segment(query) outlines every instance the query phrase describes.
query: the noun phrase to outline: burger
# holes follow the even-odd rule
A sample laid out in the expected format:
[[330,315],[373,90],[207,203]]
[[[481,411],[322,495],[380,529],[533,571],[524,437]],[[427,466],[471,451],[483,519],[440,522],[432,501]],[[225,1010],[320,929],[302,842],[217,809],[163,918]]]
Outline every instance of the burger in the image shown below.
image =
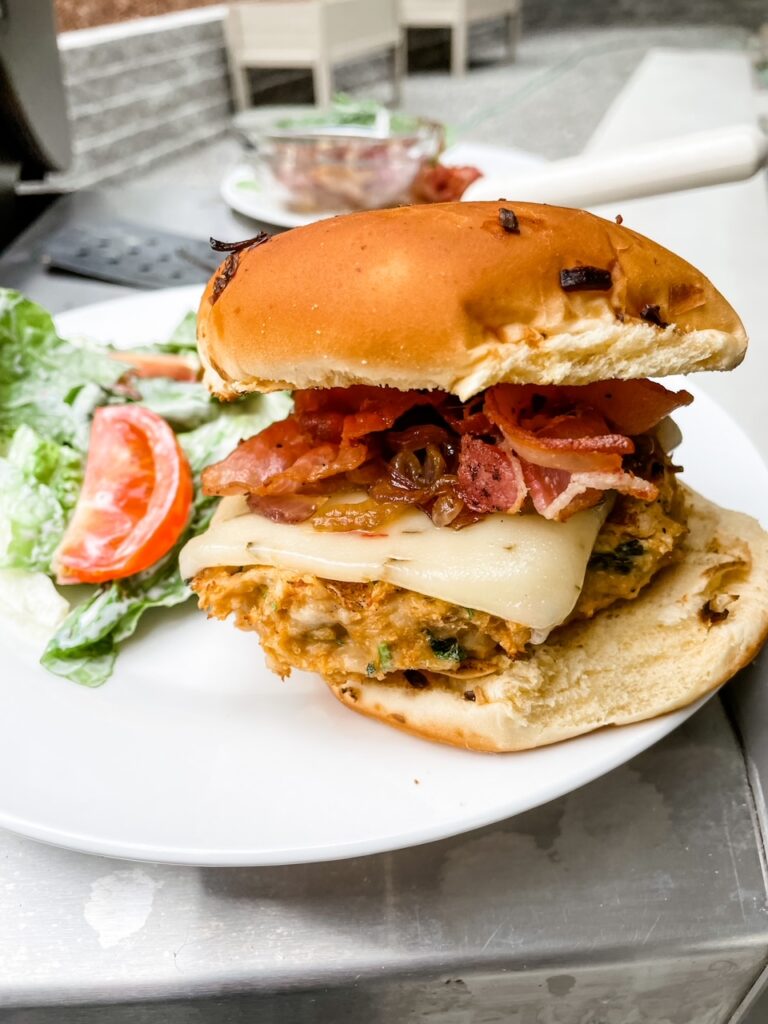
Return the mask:
[[476,750],[510,751],[541,746],[604,726],[635,722],[682,707],[720,685],[755,655],[768,633],[768,536],[752,518],[713,505],[683,485],[673,451],[680,437],[671,415],[693,397],[648,378],[736,367],[748,344],[739,316],[703,274],[677,256],[625,226],[575,209],[500,201],[401,208],[336,217],[274,237],[235,244],[204,292],[198,319],[199,348],[209,388],[222,399],[285,388],[293,392],[294,409],[203,472],[204,491],[222,498],[209,529],[186,545],[180,563],[205,612],[259,634],[270,667],[283,678],[295,668],[317,673],[345,706],[420,736]]

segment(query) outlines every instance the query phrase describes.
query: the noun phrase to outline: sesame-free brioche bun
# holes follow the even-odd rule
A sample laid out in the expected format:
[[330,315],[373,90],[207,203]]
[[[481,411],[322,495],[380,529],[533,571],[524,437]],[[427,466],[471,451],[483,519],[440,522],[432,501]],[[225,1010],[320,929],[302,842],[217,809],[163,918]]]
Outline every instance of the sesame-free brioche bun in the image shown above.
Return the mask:
[[[734,368],[744,356],[747,340],[739,317],[706,277],[681,258],[626,227],[579,210],[519,202],[503,201],[414,206],[335,217],[270,238],[266,243],[232,254],[208,285],[199,309],[198,340],[207,383],[213,392],[228,399],[247,392],[369,384],[445,390],[465,399],[495,383],[580,384],[612,378],[632,378]],[[608,289],[563,290],[560,271],[589,266],[611,274]],[[514,210],[520,231],[508,231],[500,224],[499,208]]]
[[505,672],[471,681],[424,672],[430,683],[425,689],[412,687],[402,673],[393,673],[384,681],[360,678],[326,680],[334,694],[348,707],[420,736],[469,749],[502,752],[541,746],[610,725],[620,725],[655,717],[691,703],[720,686],[754,658],[768,635],[768,535],[752,517],[720,508],[686,488],[690,529],[680,561],[660,573],[636,599],[619,603],[590,619],[562,627],[533,650],[529,659],[515,661]]

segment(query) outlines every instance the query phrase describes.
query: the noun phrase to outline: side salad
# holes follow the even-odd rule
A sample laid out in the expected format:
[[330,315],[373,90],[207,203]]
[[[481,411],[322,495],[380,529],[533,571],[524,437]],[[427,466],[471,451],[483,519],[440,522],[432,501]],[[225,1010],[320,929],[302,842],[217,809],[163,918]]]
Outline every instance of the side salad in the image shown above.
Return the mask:
[[[216,501],[201,494],[198,478],[203,467],[224,457],[237,443],[290,412],[291,398],[285,393],[251,397],[226,405],[211,397],[198,378],[194,312],[187,315],[168,340],[126,351],[60,338],[49,313],[17,292],[0,288],[0,609],[38,621],[38,633],[52,632],[40,661],[49,671],[88,686],[100,686],[111,675],[121,643],[133,634],[142,615],[151,608],[175,606],[192,596],[178,570],[178,552],[186,541],[207,527]],[[69,584],[94,583],[87,589]],[[69,607],[71,592],[78,600]]]

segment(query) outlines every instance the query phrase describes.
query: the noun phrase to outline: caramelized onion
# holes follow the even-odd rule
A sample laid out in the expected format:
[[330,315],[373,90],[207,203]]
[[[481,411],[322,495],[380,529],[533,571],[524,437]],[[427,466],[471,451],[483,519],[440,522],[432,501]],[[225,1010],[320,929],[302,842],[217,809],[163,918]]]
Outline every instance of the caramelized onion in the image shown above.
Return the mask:
[[416,451],[425,448],[430,444],[435,445],[444,445],[451,451],[455,450],[456,446],[455,440],[447,429],[433,424],[419,424],[398,432],[392,431],[387,434],[386,441],[395,451],[405,449]]
[[384,503],[388,502],[425,505],[435,496],[431,488],[410,488],[398,485],[387,479],[382,479],[370,487],[369,494],[374,500]]
[[458,495],[453,491],[448,491],[439,496],[434,502],[430,511],[430,515],[436,526],[446,526],[451,525],[461,512],[464,507],[464,503]]
[[434,443],[429,443],[426,447],[422,472],[422,477],[427,485],[432,485],[440,479],[445,471],[446,467],[446,462],[439,448]]
[[360,502],[347,502],[331,499],[318,510],[312,518],[312,524],[315,529],[330,531],[372,531],[387,524],[400,513],[401,509],[395,504],[378,502],[370,498]]
[[390,476],[392,483],[399,487],[411,490],[421,487],[423,483],[422,469],[420,461],[412,450],[404,449],[397,454],[390,462]]

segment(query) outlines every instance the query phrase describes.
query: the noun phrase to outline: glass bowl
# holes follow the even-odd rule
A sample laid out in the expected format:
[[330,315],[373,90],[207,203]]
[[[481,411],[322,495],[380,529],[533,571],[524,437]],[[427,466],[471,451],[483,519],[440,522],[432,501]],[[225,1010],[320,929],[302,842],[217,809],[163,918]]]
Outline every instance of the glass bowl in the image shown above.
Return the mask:
[[422,166],[438,157],[444,146],[444,128],[439,122],[366,105],[361,108],[312,113],[298,117],[279,117],[248,135],[250,143],[284,194],[286,205],[300,212],[375,209],[408,201],[410,187]]

